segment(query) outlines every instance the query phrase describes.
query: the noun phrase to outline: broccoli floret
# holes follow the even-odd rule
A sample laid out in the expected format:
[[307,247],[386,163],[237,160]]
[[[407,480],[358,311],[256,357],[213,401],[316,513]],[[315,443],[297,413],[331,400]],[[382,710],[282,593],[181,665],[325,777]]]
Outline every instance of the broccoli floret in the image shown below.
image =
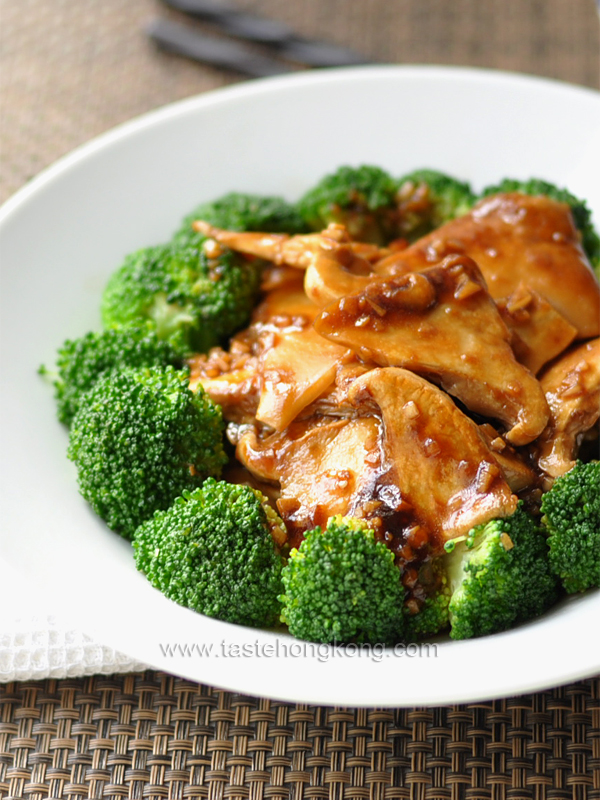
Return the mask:
[[451,595],[450,586],[444,567],[444,559],[437,557],[424,563],[419,570],[417,582],[420,592],[424,596],[421,600],[420,607],[415,613],[414,605],[417,601],[409,602],[405,608],[405,637],[409,642],[433,636],[449,627],[449,604]]
[[482,197],[494,194],[516,192],[534,196],[544,195],[559,202],[565,203],[570,206],[574,222],[582,237],[581,244],[590,262],[597,272],[600,271],[600,238],[591,221],[591,212],[584,201],[579,199],[565,189],[561,189],[553,184],[537,178],[533,178],[526,181],[521,181],[514,179],[504,179],[499,184],[486,187],[482,192]]
[[456,640],[486,635],[507,629],[515,624],[538,616],[557,600],[557,581],[550,569],[545,538],[531,517],[520,507],[507,519],[497,519],[475,527],[465,541],[456,546],[446,558],[452,595],[449,607],[451,627],[450,636]]
[[542,496],[542,523],[548,533],[549,556],[551,567],[560,578],[567,593],[580,592],[592,587],[600,587],[600,462],[593,461],[586,463],[578,462],[571,470],[556,480],[549,492]]
[[412,172],[402,177],[398,182],[399,231],[401,235],[412,241],[421,237],[445,223],[469,212],[475,203],[476,198],[469,184],[435,170],[421,169]]
[[144,572],[150,583],[175,602],[208,616],[239,624],[270,627],[277,622],[280,611],[282,557],[278,552],[270,532],[274,524],[283,524],[267,506],[266,499],[257,491],[245,486],[219,482],[209,477],[201,487],[178,498],[169,509],[157,513],[137,529],[134,539],[135,560],[138,569]]
[[353,239],[382,245],[397,237],[396,184],[391,176],[383,170],[374,166],[364,165],[356,168],[345,166],[339,168],[336,172],[326,176],[302,197],[298,204],[298,208],[308,227],[315,232],[326,228],[329,223],[340,223],[345,225]]
[[[101,311],[104,324],[108,327],[121,326],[148,320],[155,329],[161,339],[173,337],[182,326],[191,324],[191,315],[185,313],[185,309],[175,307],[170,309],[166,298],[168,291],[168,264],[172,251],[171,246],[163,245],[142,249],[126,257],[122,266],[112,273],[103,293]],[[178,324],[178,317],[183,318]]]
[[55,374],[42,367],[41,371],[51,376],[54,384],[58,419],[69,426],[79,406],[82,395],[91,389],[101,374],[107,371],[128,367],[163,366],[170,365],[181,368],[182,361],[171,344],[160,340],[149,325],[141,325],[88,333],[78,339],[66,340],[58,350]]
[[247,259],[223,247],[207,252],[203,238],[198,244],[183,247],[167,245],[143,249],[127,257],[122,265],[109,279],[102,299],[102,318],[106,327],[116,327],[149,319],[160,339],[171,341],[180,352],[197,351],[203,352],[220,343],[246,324],[258,297],[261,274],[261,262]]
[[427,597],[421,610],[415,614],[407,614],[405,622],[405,631],[404,638],[408,641],[418,641],[435,635],[445,630],[449,625],[449,608],[450,594],[448,589],[444,588],[437,594]]
[[391,643],[401,638],[403,621],[403,590],[400,570],[395,566],[392,552],[381,542],[375,540],[373,532],[360,520],[337,516],[330,519],[324,532],[319,526],[309,531],[298,549],[293,549],[283,572],[284,587],[282,621],[288,624],[291,633],[298,638],[318,642],[348,642]]
[[280,197],[265,196],[237,193],[229,193],[210,203],[200,205],[190,214],[185,217],[180,228],[173,237],[173,242],[179,246],[202,242],[203,235],[194,231],[191,224],[196,220],[201,219],[216,227],[234,231],[277,232],[293,234],[306,232],[306,224],[296,208]]
[[223,448],[224,426],[221,411],[200,388],[194,392],[189,389],[186,373],[177,371],[170,367],[127,368],[117,372],[104,373],[89,392],[83,395],[71,426],[68,456],[77,466],[80,491],[96,512],[113,530],[130,539],[136,528],[157,510],[167,508],[184,490],[197,488],[208,476],[218,476],[226,460]]

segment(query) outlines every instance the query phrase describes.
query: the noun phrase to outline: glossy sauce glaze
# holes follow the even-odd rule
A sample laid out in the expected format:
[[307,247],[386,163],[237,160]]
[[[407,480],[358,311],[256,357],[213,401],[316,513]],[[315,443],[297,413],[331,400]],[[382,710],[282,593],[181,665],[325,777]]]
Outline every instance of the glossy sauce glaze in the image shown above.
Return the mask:
[[306,532],[337,514],[362,518],[393,552],[407,590],[407,606],[417,612],[440,576],[430,566],[448,541],[465,535],[475,526],[513,513],[520,498],[536,513],[542,488],[571,465],[583,437],[590,437],[600,403],[600,352],[597,345],[577,342],[599,330],[600,289],[581,248],[569,207],[546,198],[509,194],[484,199],[470,213],[447,224],[411,245],[385,248],[352,241],[342,225],[330,225],[324,232],[299,237],[209,230],[221,244],[273,261],[265,274],[263,302],[255,309],[249,327],[232,338],[229,351],[217,349],[191,360],[192,385],[201,385],[222,408],[240,467],[230,473],[232,480],[249,483],[267,494],[286,525],[288,548],[299,547]]
[[407,249],[387,257],[378,263],[376,270],[380,275],[423,270],[450,254],[467,255],[475,260],[485,279],[490,294],[494,299],[508,297],[525,277],[529,287],[541,295],[576,328],[580,337],[597,336],[600,332],[600,304],[597,281],[581,246],[580,235],[574,223],[569,206],[542,196],[530,196],[518,193],[496,194],[479,202],[470,213],[449,222],[416,242]]

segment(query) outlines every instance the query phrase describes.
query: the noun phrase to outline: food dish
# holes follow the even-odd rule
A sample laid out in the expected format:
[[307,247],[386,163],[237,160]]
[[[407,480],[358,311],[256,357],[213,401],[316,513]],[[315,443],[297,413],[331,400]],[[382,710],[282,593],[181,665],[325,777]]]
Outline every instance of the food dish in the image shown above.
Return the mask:
[[132,542],[136,566],[166,597],[209,617],[268,630],[284,622],[291,635],[311,642],[388,644],[425,640],[448,630],[453,640],[489,635],[537,617],[560,599],[555,571],[573,592],[600,587],[600,462],[594,460],[600,403],[600,286],[591,266],[600,263],[600,242],[584,201],[540,179],[485,187],[479,200],[467,183],[437,171],[421,170],[396,178],[375,165],[344,166],[324,177],[298,201],[233,192],[203,204],[187,215],[169,243],[138,249],[112,272],[101,298],[103,329],[63,343],[55,366],[42,369],[54,383],[58,418],[69,427],[68,456],[77,466],[79,491],[109,528]]
[[[23,455],[14,429],[6,432],[5,465],[22,478],[14,483],[9,522],[21,535],[4,543],[7,559],[47,586],[49,558],[54,574],[68,581],[67,597],[79,590],[88,629],[120,648],[166,669],[229,688],[315,702],[385,705],[450,702],[522,691],[594,672],[598,656],[589,638],[597,595],[574,599],[541,621],[491,639],[439,645],[438,659],[396,657],[391,653],[380,659],[346,655],[342,674],[339,655],[278,658],[257,654],[253,658],[165,656],[160,643],[226,641],[270,646],[277,637],[198,618],[155,597],[131,568],[125,542],[116,542],[88,513],[79,498],[72,498],[72,470],[57,466],[56,454],[65,449],[65,435],[53,421],[52,402],[35,387],[24,365],[51,358],[54,343],[89,328],[106,275],[126,251],[167,237],[189,207],[234,188],[296,196],[333,163],[372,161],[374,137],[379,161],[400,174],[420,162],[466,176],[479,186],[509,174],[538,174],[566,185],[599,209],[598,188],[592,185],[593,132],[600,126],[597,97],[584,91],[521,78],[451,70],[390,68],[353,70],[267,82],[180,104],[114,133],[64,162],[6,206],[4,230],[11,271],[8,289],[12,298],[25,297],[24,265],[45,261],[50,269],[39,274],[40,293],[35,309],[43,326],[43,334],[24,336],[24,348],[8,350],[13,364],[20,363],[19,380],[6,388],[13,412],[35,441],[47,439],[43,424],[52,430],[47,450],[36,453],[36,462],[45,479],[37,494],[45,498],[47,535],[39,541],[40,509],[23,508],[30,481],[25,479],[31,448]],[[182,153],[219,148],[219,129],[231,130],[226,173],[215,161],[190,165]],[[66,298],[55,288],[79,263],[86,271],[79,298]],[[424,133],[416,140],[394,100],[401,95],[406,107],[419,106]],[[578,166],[571,157],[560,161],[560,143],[578,140]],[[535,659],[516,675],[506,669],[507,659]],[[475,107],[481,114],[476,137],[465,113]],[[537,124],[550,131],[547,150],[540,152]],[[22,397],[36,397],[37,418],[23,407]],[[340,119],[352,128],[352,138],[339,140]],[[73,529],[63,527],[65,507],[73,507]],[[491,139],[504,145],[492,162],[488,156]],[[565,636],[578,655],[557,650],[557,637],[565,648]],[[17,305],[5,319],[19,331]],[[52,312],[43,302],[52,290],[56,300]],[[76,537],[74,527],[84,524],[90,536]],[[536,99],[534,120],[522,110]],[[135,624],[122,619],[124,607],[130,608]],[[97,586],[100,605],[90,596],[89,585]],[[277,104],[278,118],[266,119],[272,105]],[[151,162],[157,150],[164,157],[155,168]],[[390,108],[387,120],[376,113],[376,108]],[[39,236],[34,241],[25,234],[33,225]],[[556,124],[556,104],[566,111]],[[403,135],[411,147],[397,147]],[[93,182],[95,195],[85,191]],[[71,236],[78,227],[85,235]]]

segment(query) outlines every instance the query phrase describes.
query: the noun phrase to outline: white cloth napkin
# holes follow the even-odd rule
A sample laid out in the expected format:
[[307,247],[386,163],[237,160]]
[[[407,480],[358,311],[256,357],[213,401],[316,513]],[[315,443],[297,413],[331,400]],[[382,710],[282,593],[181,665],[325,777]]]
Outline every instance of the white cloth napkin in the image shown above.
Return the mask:
[[24,591],[16,575],[0,557],[0,684],[12,681],[71,678],[99,674],[104,675],[145,670],[148,666],[98,642],[74,627],[73,623],[56,614],[48,613],[55,610],[43,605],[43,601]]
[[102,645],[81,632],[70,628],[54,616],[22,615],[11,620],[3,620],[0,635],[0,684],[11,681],[34,680],[49,678],[61,679],[99,674],[104,675],[145,670],[147,666],[109,647]]

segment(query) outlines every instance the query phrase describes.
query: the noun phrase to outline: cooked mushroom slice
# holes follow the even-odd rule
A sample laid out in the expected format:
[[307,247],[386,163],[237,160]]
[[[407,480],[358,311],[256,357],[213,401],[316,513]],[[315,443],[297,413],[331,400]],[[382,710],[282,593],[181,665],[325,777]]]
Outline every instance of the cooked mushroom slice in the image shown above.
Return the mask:
[[372,282],[376,276],[372,273],[369,262],[355,253],[352,245],[340,245],[335,248],[327,249],[323,248],[316,252],[312,261],[306,270],[305,276],[304,287],[306,294],[319,307],[324,307],[346,295],[355,293],[360,291]]
[[380,422],[375,416],[341,420],[322,419],[317,422],[313,419],[291,425],[284,434],[273,434],[265,439],[259,439],[254,429],[242,430],[236,450],[236,456],[246,468],[258,478],[280,484],[281,492],[276,506],[290,533],[290,545],[298,546],[305,531],[317,525],[325,525],[332,515],[354,513],[358,497],[370,493],[369,488],[381,470],[380,433]]
[[[263,383],[263,363],[269,352],[288,335],[299,337],[304,333],[309,342],[318,337],[323,343],[323,351],[345,354],[345,349],[319,337],[312,328],[312,322],[320,310],[306,297],[301,284],[274,289],[268,293],[252,314],[252,324],[232,338],[229,352],[214,347],[208,355],[196,355],[189,360],[191,389],[201,384],[215,402],[221,405],[225,419],[239,423],[254,423],[260,401],[266,392]],[[314,392],[306,399],[306,404],[313,402]],[[324,382],[321,374],[323,392],[330,381]],[[291,364],[292,370],[299,359],[297,355]],[[309,378],[307,365],[304,378]],[[335,374],[334,368],[331,380]]]
[[573,221],[569,206],[546,197],[509,193],[490,196],[479,202],[471,212],[446,224],[419,240],[403,251],[390,255],[376,265],[376,272],[389,273],[421,270],[450,254],[464,254],[473,258],[479,266],[493,298],[508,297],[522,281],[542,296],[576,328],[580,338],[595,336],[600,333],[600,287],[580,243],[579,233]]
[[435,534],[441,542],[466,533],[474,526],[498,517],[510,515],[516,508],[517,500],[504,479],[502,472],[483,440],[475,423],[463,414],[446,394],[425,380],[406,370],[394,368],[372,370],[357,379],[350,389],[349,398],[356,406],[371,402],[380,411],[383,421],[383,449],[403,498],[415,509],[428,530]]
[[451,256],[435,267],[401,276],[382,283],[371,283],[363,292],[343,299],[326,309],[314,322],[316,330],[333,341],[351,348],[362,358],[382,366],[400,366],[430,378],[461,400],[472,411],[498,419],[508,428],[506,439],[517,446],[534,440],[546,426],[549,411],[539,383],[515,358],[509,343],[510,335],[486,289],[485,282],[475,263],[468,257]]
[[528,368],[533,374],[537,374],[544,364],[552,360],[566,349],[576,336],[577,330],[557,310],[532,289],[522,282],[510,296],[496,301],[502,318],[513,335],[512,346],[518,361]]
[[353,242],[344,226],[332,223],[321,233],[291,236],[284,234],[276,234],[227,231],[215,228],[201,220],[194,223],[195,228],[234,250],[265,259],[277,265],[285,265],[306,270],[305,283],[305,293],[313,302],[322,307],[345,295],[359,291],[373,279],[372,263],[389,252],[369,243]]
[[353,242],[346,228],[340,224],[332,223],[320,233],[296,235],[262,232],[237,232],[217,228],[201,220],[193,222],[194,229],[212,238],[233,250],[264,259],[278,265],[285,265],[305,270],[312,262],[315,253],[323,249],[334,249],[341,244],[349,244],[359,258],[378,260],[389,252],[372,244],[360,242]]
[[270,264],[264,267],[261,277],[260,291],[264,293],[268,293],[275,290],[288,289],[293,292],[302,289],[303,281],[303,273],[298,269],[284,265],[278,265]]
[[507,443],[490,424],[479,425],[479,431],[487,445],[493,458],[501,468],[506,481],[512,491],[518,493],[531,488],[537,488],[538,482],[538,477],[534,471],[526,462],[523,456]]
[[338,418],[356,417],[356,410],[348,403],[348,392],[356,378],[368,371],[374,365],[366,365],[353,356],[353,359],[345,360],[337,365],[334,383],[310,405],[299,414],[298,419],[323,416]]
[[600,339],[596,339],[573,348],[556,362],[548,367],[540,379],[551,413],[549,423],[534,446],[539,466],[550,478],[548,485],[557,477],[563,474],[573,467],[584,434],[592,428],[600,417]]
[[300,328],[309,326],[320,312],[320,308],[311,301],[305,294],[302,280],[301,282],[274,289],[266,294],[263,300],[255,309],[252,315],[252,323],[260,322],[264,324],[275,323],[280,326],[286,325]]
[[208,355],[193,356],[188,362],[190,369],[190,388],[195,391],[200,384],[215,403],[221,406],[224,418],[228,421],[234,421],[238,423],[250,423],[254,421],[260,395],[258,364],[258,358],[252,354],[249,348],[242,348],[235,340],[229,353],[219,348],[213,348]]
[[333,384],[338,364],[353,356],[351,351],[322,337],[312,327],[299,330],[283,331],[277,335],[274,345],[265,354],[261,361],[260,367],[262,388],[256,416],[257,420],[279,431],[284,430],[304,408],[314,401]]
[[285,265],[305,269],[308,264],[315,247],[319,245],[321,234],[314,234],[291,236],[284,233],[252,232],[244,232],[230,231],[218,228],[202,220],[198,220],[193,223],[194,229],[233,250],[264,259],[276,265]]

